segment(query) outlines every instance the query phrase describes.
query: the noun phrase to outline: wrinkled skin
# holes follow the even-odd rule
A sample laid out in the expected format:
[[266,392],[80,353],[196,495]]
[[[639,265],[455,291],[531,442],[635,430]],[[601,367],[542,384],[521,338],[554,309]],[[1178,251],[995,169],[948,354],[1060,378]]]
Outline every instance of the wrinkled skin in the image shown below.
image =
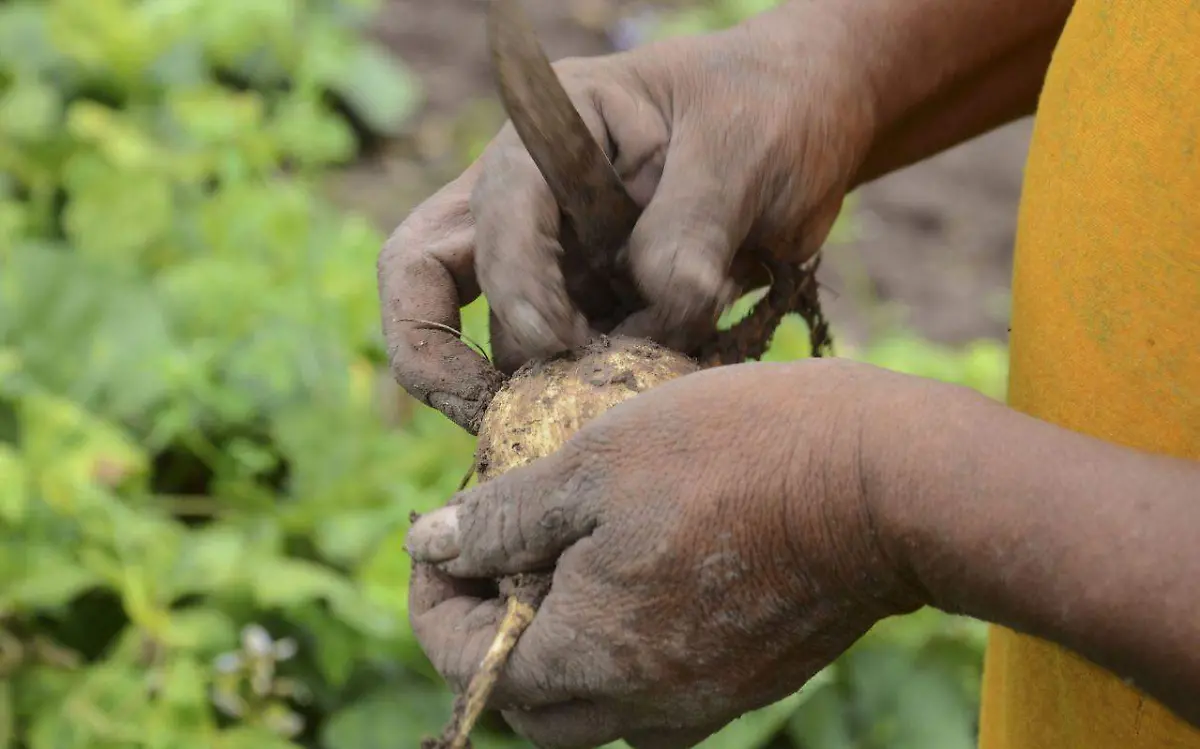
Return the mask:
[[436,668],[456,691],[464,689],[492,639],[504,605],[474,581],[557,564],[550,594],[515,650],[491,702],[516,730],[544,749],[583,749],[623,738],[638,749],[690,747],[741,714],[793,693],[882,617],[915,608],[920,602],[878,543],[866,488],[877,469],[863,460],[862,441],[873,441],[867,416],[882,400],[918,402],[924,381],[848,361],[814,360],[799,363],[742,365],[701,372],[659,386],[613,408],[584,427],[559,452],[464,492],[448,507],[420,518],[408,540],[416,565],[409,599],[415,634]]
[[[769,18],[720,33],[665,42],[606,57],[560,61],[555,67],[568,92],[644,212],[624,252],[637,287],[651,305],[607,330],[592,330],[568,295],[559,265],[559,212],[542,177],[510,125],[506,125],[474,165],[411,213],[387,242],[378,263],[383,325],[395,378],[407,391],[472,433],[503,377],[531,358],[578,346],[594,333],[617,333],[646,337],[686,352],[711,333],[721,311],[739,292],[768,282],[760,259],[767,255],[800,263],[812,256],[828,235],[869,139],[870,109],[855,80],[835,24],[816,29],[800,56],[794,38],[776,40]],[[490,300],[494,367],[451,334],[406,319],[418,319],[459,328],[459,309],[482,293]],[[796,74],[798,56],[806,75]]]

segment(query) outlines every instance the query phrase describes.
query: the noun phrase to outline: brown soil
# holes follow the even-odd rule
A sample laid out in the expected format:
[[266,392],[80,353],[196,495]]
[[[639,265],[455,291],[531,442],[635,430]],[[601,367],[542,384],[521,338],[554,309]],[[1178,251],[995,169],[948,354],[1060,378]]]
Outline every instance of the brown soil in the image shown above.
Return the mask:
[[[858,236],[847,245],[829,249],[821,271],[824,308],[839,340],[858,340],[880,326],[904,324],[933,339],[955,344],[979,337],[1006,338],[1007,300],[1017,204],[1029,132],[1027,121],[994,132],[923,163],[865,186],[855,195],[854,215]],[[411,136],[344,174],[334,186],[342,201],[368,212],[385,231],[393,228],[411,208],[461,170],[463,144],[487,141],[503,118],[495,101],[484,35],[483,3],[478,0],[390,0],[374,32],[425,79],[428,103]],[[526,0],[524,4],[550,57],[598,55],[613,49],[605,31],[616,17],[648,3],[631,0]]]

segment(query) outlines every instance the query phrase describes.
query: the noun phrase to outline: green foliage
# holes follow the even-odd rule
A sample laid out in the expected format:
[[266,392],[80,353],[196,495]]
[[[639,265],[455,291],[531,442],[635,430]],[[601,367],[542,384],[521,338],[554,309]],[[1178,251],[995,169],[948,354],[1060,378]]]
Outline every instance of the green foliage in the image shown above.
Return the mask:
[[408,512],[440,505],[470,461],[471,440],[429,410],[399,401],[412,412],[399,429],[378,395],[394,392],[381,364],[373,268],[382,235],[362,219],[337,211],[319,195],[320,175],[357,154],[359,133],[344,112],[372,133],[397,133],[421,101],[412,74],[360,38],[357,27],[372,7],[365,3],[199,0],[16,0],[0,7],[0,544],[0,747],[358,747],[362,707],[415,688],[432,697],[440,692],[407,628],[405,531]]
[[[407,624],[408,559],[401,546],[409,514],[442,504],[470,463],[473,441],[439,415],[399,395],[383,367],[373,266],[383,236],[360,217],[337,210],[320,196],[320,178],[358,153],[361,132],[400,133],[422,101],[414,76],[357,33],[374,8],[363,0],[7,0],[0,13],[0,749],[285,748],[357,749],[413,745],[449,715],[449,698],[417,648]],[[926,614],[886,623],[798,694],[740,720],[706,744],[711,749],[750,749],[793,738],[805,747],[966,746],[978,669],[979,632],[947,618]],[[884,365],[965,382],[995,394],[1002,388],[1003,352],[981,347],[964,355],[896,337],[874,345],[862,355]],[[801,356],[807,332],[790,320],[770,354],[774,359]],[[467,335],[486,342],[486,308],[481,301],[463,313]],[[524,747],[501,728],[479,734],[481,749]]]

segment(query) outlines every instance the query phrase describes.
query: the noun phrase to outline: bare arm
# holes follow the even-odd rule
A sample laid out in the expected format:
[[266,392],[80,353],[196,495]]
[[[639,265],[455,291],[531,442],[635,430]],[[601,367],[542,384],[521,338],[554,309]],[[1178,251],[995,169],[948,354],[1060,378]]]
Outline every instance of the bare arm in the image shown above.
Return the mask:
[[[876,121],[875,139],[853,183],[857,185],[916,162],[1034,111],[1055,43],[1073,4],[1071,0],[796,0],[751,20],[750,24],[767,24],[782,29],[803,29],[817,23],[843,29],[868,84],[863,96],[871,96]],[[808,39],[800,39],[797,55],[803,55]]]
[[1063,645],[1128,680],[1193,723],[1200,723],[1200,462],[1142,453],[1056,427],[970,393],[959,397],[936,391],[937,404],[916,404],[924,418],[886,417],[872,423],[878,442],[864,450],[889,458],[867,492],[878,496],[879,520],[897,562],[926,599],[943,609],[990,621]]
[[[1067,431],[970,394],[921,410],[939,414],[938,422],[902,423],[872,430],[882,438],[874,454],[897,456],[886,479],[878,482],[883,521],[894,532],[896,560],[936,605],[1060,643],[1129,680],[1195,723],[1200,718],[1200,463],[1137,452]],[[858,184],[919,160],[1034,110],[1050,58],[1072,5],[1068,0],[910,0],[813,0],[788,4],[775,12],[802,15],[812,8],[836,15],[858,44],[874,101],[876,138],[857,175]]]

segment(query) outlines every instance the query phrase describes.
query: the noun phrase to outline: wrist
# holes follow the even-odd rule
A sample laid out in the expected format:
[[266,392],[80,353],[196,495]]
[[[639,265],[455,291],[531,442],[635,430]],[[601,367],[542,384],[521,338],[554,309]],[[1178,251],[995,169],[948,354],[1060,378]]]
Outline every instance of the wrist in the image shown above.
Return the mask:
[[883,556],[894,571],[899,598],[961,614],[957,602],[946,600],[939,569],[963,564],[967,556],[954,549],[953,529],[958,517],[973,509],[969,501],[970,468],[967,456],[987,447],[976,444],[986,432],[973,425],[987,420],[993,409],[1002,408],[971,389],[924,378],[896,374],[897,379],[878,400],[870,403],[859,443],[863,497]]
[[[786,365],[787,392],[773,399],[774,403],[788,405],[775,416],[788,427],[780,433],[788,437],[768,439],[763,448],[780,450],[780,457],[770,463],[785,467],[785,506],[790,568],[809,570],[837,581],[880,618],[911,612],[929,603],[930,598],[918,579],[900,539],[910,521],[895,518],[903,492],[892,491],[898,472],[894,438],[900,428],[917,431],[918,425],[910,413],[931,381],[890,372],[847,359],[804,360]],[[830,569],[812,569],[819,559],[831,563]]]

